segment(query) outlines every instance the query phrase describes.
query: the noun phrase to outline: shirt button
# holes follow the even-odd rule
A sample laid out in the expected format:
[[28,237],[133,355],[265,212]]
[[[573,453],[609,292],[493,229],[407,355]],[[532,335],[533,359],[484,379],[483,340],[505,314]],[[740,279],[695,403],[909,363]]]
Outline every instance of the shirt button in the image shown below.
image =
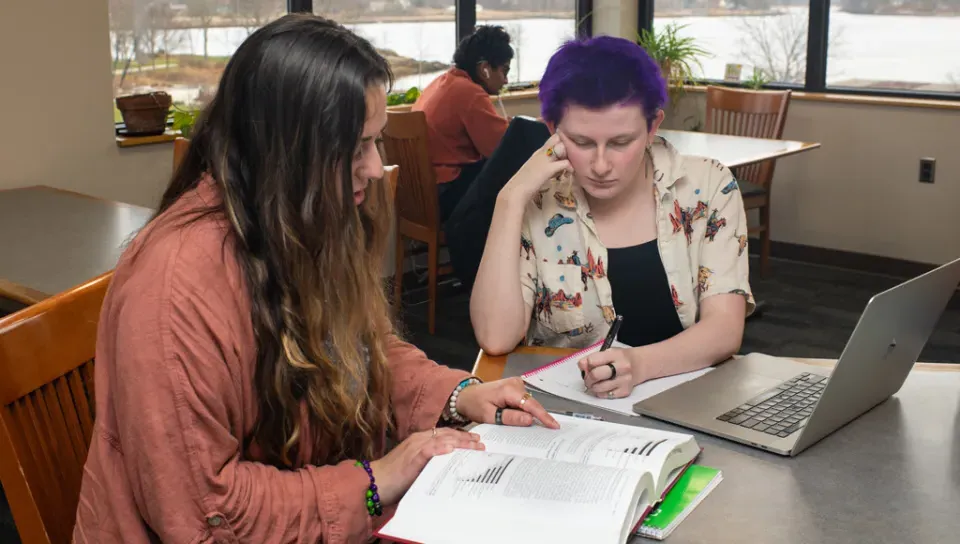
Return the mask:
[[218,527],[223,523],[223,518],[218,515],[213,515],[215,516],[208,517],[207,520],[208,525],[212,527]]

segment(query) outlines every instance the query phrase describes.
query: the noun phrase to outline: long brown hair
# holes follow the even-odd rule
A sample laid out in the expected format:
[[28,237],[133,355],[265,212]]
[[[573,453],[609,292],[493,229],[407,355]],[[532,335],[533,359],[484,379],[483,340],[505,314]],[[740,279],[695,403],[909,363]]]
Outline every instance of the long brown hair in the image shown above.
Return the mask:
[[[295,467],[305,447],[313,453],[306,462],[321,464],[357,456],[371,457],[377,452],[390,425],[388,371],[384,349],[388,307],[380,275],[391,215],[382,182],[369,185],[370,200],[358,207],[353,202],[352,164],[367,116],[366,93],[371,86],[393,84],[390,68],[369,43],[336,23],[316,16],[292,13],[255,31],[238,49],[226,67],[215,96],[200,117],[187,154],[163,196],[158,215],[169,208],[208,173],[222,192],[222,205],[211,213],[222,213],[232,226],[238,255],[252,303],[252,322],[257,346],[255,383],[259,417],[247,442],[255,442],[265,461],[279,467]],[[309,432],[301,424],[301,404],[308,412]]]

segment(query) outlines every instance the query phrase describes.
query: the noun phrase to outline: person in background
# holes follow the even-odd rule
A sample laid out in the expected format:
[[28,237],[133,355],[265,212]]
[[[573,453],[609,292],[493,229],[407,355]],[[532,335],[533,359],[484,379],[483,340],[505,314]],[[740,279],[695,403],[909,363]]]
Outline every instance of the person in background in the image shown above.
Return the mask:
[[489,96],[498,94],[507,81],[511,61],[514,55],[509,35],[501,26],[481,26],[459,43],[453,58],[454,66],[429,84],[412,107],[413,111],[424,111],[428,128],[428,149],[436,173],[441,221],[447,219],[482,167],[486,158],[492,155],[508,126],[508,120],[497,112]]
[[725,360],[740,349],[745,317],[755,307],[748,279],[747,223],[739,188],[729,169],[712,159],[681,155],[669,142],[657,136],[667,95],[660,68],[639,45],[621,38],[599,37],[565,44],[551,58],[540,84],[541,116],[556,132],[503,187],[499,194],[471,298],[471,318],[480,347],[490,354],[509,352],[519,343],[560,347],[585,347],[603,340],[617,314],[623,317],[617,340],[631,347],[598,352],[580,361],[587,389],[601,397],[617,398],[629,395],[633,387],[649,379],[703,368]]
[[386,62],[369,43],[339,25],[314,15],[287,15],[257,30],[237,49],[225,69],[216,95],[201,117],[184,160],[164,193],[157,213],[121,256],[102,308],[96,355],[96,428],[85,466],[73,539],[76,543],[229,542],[367,542],[431,458],[460,448],[483,449],[477,436],[457,429],[469,421],[532,426],[535,417],[550,429],[558,424],[524,389],[520,378],[483,383],[464,372],[442,367],[396,336],[383,290],[381,265],[392,219],[376,141],[386,122],[386,93],[393,78]]

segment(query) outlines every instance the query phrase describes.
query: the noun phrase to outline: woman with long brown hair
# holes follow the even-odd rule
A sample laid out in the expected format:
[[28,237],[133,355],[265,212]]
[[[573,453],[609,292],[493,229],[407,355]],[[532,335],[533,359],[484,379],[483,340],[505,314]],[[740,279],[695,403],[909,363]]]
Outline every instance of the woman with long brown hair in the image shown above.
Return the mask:
[[367,42],[335,23],[314,16],[289,15],[256,31],[242,44],[224,70],[217,94],[202,115],[189,150],[164,195],[157,214],[132,243],[119,262],[101,314],[96,362],[96,429],[87,460],[74,534],[76,542],[350,542],[368,539],[384,511],[396,503],[431,457],[458,448],[483,448],[476,436],[456,428],[471,421],[531,426],[535,417],[550,428],[558,425],[515,379],[486,383],[428,360],[423,353],[395,337],[380,274],[390,217],[375,140],[386,122],[386,91],[392,80],[388,65]]

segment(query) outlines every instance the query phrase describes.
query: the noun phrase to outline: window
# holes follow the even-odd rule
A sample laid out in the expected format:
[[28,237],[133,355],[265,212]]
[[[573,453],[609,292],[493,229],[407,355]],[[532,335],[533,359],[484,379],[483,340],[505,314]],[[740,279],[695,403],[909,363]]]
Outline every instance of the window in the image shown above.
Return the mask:
[[[423,88],[450,66],[458,42],[456,34],[456,0],[313,0],[313,12],[334,19],[369,40],[389,61],[396,77],[395,90],[401,92],[413,87]],[[538,81],[542,75],[549,59],[558,46],[575,35],[575,0],[486,0],[473,3],[477,24],[501,25],[510,33],[515,53],[509,76],[511,83]],[[462,2],[462,6],[469,7],[470,2]]]
[[[538,82],[550,58],[559,46],[576,35],[578,19],[585,34],[589,32],[593,0],[108,0],[114,97],[150,91],[164,91],[172,95],[176,107],[201,108],[214,92],[229,58],[253,31],[289,11],[312,12],[337,21],[370,41],[388,60],[396,77],[395,91],[404,92],[413,87],[422,89],[450,66],[460,36],[466,35],[478,24],[502,25],[511,35],[515,52],[510,71],[510,84]],[[121,123],[120,113],[115,109],[116,122]]]
[[514,55],[509,74],[510,83],[522,83],[540,81],[550,58],[562,43],[574,38],[576,33],[575,0],[484,0],[482,10],[478,4],[477,11],[478,24],[502,25],[511,36]]
[[388,61],[396,79],[394,86],[395,91],[403,92],[413,87],[423,88],[450,66],[456,45],[455,0],[313,0],[313,12],[337,21],[371,42]]
[[696,79],[738,81],[759,80],[769,82],[803,84],[805,78],[808,25],[808,0],[728,0],[721,2],[714,0],[655,0],[653,26],[656,33],[674,30],[679,38],[693,38],[695,45],[708,53],[699,57],[699,66],[693,66]]
[[948,99],[960,99],[960,24],[960,0],[750,0],[637,0],[640,13],[639,26],[662,32],[671,28],[680,38],[691,38],[707,53],[698,59],[702,69],[695,69],[694,79],[738,82],[752,87],[769,83],[799,87],[806,91]]
[[[830,16],[831,33],[829,47],[831,51],[838,46],[842,47],[842,54],[831,54],[827,66],[827,85],[833,87],[864,88],[909,91],[960,93],[960,14],[960,0],[835,0]],[[840,27],[840,43],[835,38],[834,27]]]
[[[214,92],[227,61],[243,40],[259,27],[286,12],[286,0],[109,0],[110,39],[111,43],[114,97],[146,91],[165,91],[171,95],[175,104],[186,106],[199,106]],[[115,110],[116,121],[120,122],[119,112]]]

